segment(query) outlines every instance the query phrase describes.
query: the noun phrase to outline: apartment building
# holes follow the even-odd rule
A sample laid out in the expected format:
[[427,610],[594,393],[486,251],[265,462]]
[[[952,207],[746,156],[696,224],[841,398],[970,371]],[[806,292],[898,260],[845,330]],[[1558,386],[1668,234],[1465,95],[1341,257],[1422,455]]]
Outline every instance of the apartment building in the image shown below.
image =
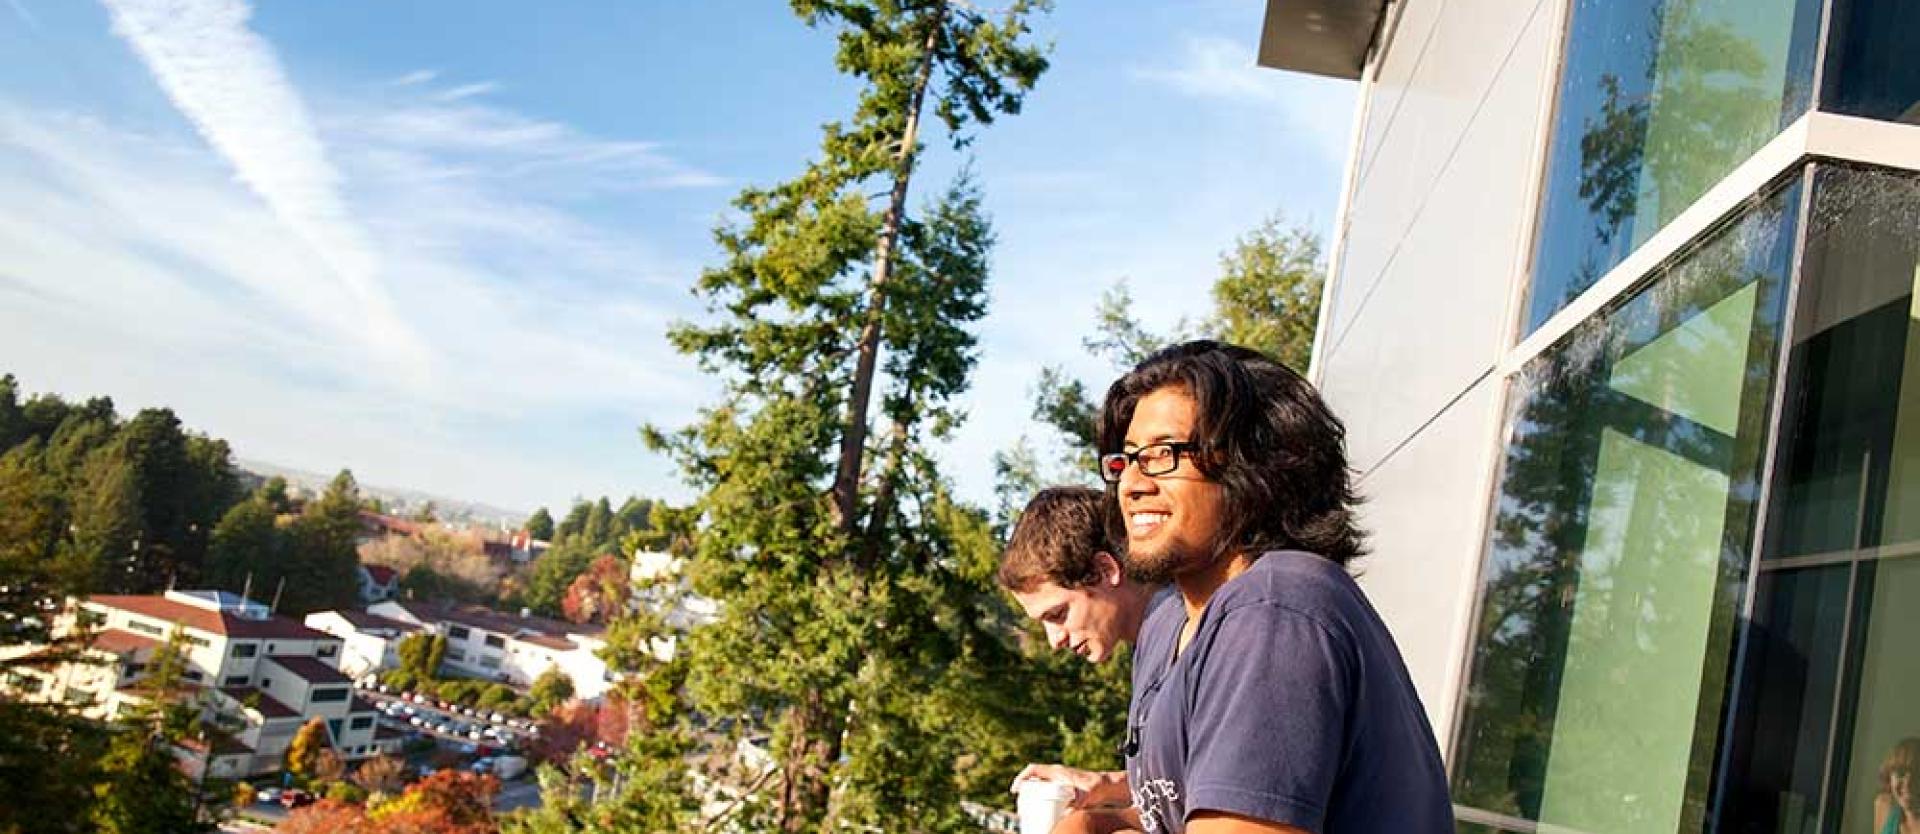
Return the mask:
[[356,679],[380,670],[396,667],[399,663],[397,652],[399,643],[406,638],[426,630],[424,625],[384,617],[361,610],[340,610],[313,613],[306,616],[303,621],[307,627],[341,639],[343,643],[339,666],[341,672]]
[[590,700],[602,696],[612,685],[613,675],[597,653],[605,645],[602,626],[569,623],[531,615],[523,610],[517,617],[475,605],[389,601],[371,606],[366,613],[424,628],[448,637],[441,669],[465,676],[525,687],[553,667],[571,679],[576,697]]
[[[154,654],[177,632],[183,648],[183,679],[211,723],[222,730],[211,745],[181,752],[190,766],[217,778],[237,778],[281,769],[286,748],[300,727],[315,716],[325,720],[333,748],[349,761],[397,749],[399,738],[378,731],[375,707],[354,695],[350,679],[338,669],[343,641],[287,618],[273,615],[265,606],[222,591],[169,591],[162,595],[102,595],[74,601],[56,625],[56,635],[91,627],[94,637],[81,661],[18,665],[6,686],[20,696],[39,701],[66,701],[80,707],[83,715],[102,720],[117,718],[131,705],[149,697],[143,690]],[[17,657],[35,652],[31,646],[8,650]]]
[[1397,637],[1446,753],[1461,831],[1815,832],[1887,830],[1889,783],[1920,751],[1920,655],[1904,647],[1919,626],[1920,478],[1920,62],[1920,4],[1885,0],[1268,0],[1260,53],[1264,66],[1355,79],[1360,92],[1311,375],[1346,422],[1374,546],[1359,579]]

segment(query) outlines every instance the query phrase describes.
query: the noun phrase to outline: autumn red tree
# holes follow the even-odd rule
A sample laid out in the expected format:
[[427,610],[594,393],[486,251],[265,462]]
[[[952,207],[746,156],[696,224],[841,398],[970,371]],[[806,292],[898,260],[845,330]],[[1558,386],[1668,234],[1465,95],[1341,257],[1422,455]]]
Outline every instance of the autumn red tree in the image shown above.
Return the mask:
[[499,828],[490,805],[501,784],[495,777],[445,769],[415,783],[400,798],[376,808],[370,816],[377,825],[376,834],[492,834]]
[[562,599],[562,610],[565,617],[574,623],[605,622],[625,609],[630,593],[630,569],[625,561],[613,555],[601,555],[569,585]]
[[274,831],[295,834],[373,834],[374,830],[367,818],[363,806],[331,799],[327,799],[293,811]]

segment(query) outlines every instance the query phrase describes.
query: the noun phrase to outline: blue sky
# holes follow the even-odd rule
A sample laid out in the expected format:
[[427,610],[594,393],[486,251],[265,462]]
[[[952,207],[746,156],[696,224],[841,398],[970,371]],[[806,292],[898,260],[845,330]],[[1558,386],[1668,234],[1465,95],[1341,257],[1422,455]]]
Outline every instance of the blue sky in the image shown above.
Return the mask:
[[[6,0],[0,11],[0,365],[30,391],[112,396],[123,411],[168,405],[191,427],[229,440],[240,456],[324,473],[348,466],[364,481],[525,509],[601,494],[689,497],[670,464],[641,447],[638,425],[680,426],[718,390],[663,340],[669,323],[703,313],[686,288],[717,255],[709,234],[741,187],[789,178],[816,152],[819,125],[849,113],[857,87],[833,71],[831,33],[807,29],[779,2],[501,4],[204,0]],[[1204,312],[1219,251],[1276,209],[1328,231],[1337,201],[1354,85],[1254,68],[1261,0],[1167,3],[1064,0],[1038,26],[1054,64],[1020,114],[989,128],[969,150],[1000,237],[968,421],[941,456],[963,496],[985,503],[992,493],[991,452],[1048,432],[1030,425],[1030,391],[1041,367],[1059,363],[1102,386],[1114,372],[1081,348],[1100,292],[1126,278],[1145,321],[1158,328]],[[961,160],[937,142],[915,194],[931,195]]]

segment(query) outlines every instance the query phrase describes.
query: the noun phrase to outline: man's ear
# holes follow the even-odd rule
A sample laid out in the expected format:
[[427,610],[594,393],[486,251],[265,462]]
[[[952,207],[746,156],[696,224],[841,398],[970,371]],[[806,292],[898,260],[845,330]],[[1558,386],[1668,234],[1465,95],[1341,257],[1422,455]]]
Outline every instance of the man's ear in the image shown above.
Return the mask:
[[1117,557],[1106,551],[1097,551],[1094,556],[1100,584],[1106,587],[1118,587],[1125,581],[1125,572]]

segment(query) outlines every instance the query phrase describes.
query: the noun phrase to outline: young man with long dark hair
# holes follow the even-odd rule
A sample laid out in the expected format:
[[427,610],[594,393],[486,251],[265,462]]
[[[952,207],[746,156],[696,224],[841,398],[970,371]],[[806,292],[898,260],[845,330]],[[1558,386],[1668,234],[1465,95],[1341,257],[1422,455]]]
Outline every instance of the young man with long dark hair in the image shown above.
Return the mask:
[[1181,598],[1149,615],[1136,644],[1125,772],[1147,834],[1453,832],[1451,807],[1436,741],[1396,645],[1346,568],[1364,549],[1342,426],[1311,385],[1285,366],[1254,350],[1198,340],[1161,350],[1110,386],[1098,422],[1101,467],[1118,507],[1129,573],[1140,583],[1173,582]]

